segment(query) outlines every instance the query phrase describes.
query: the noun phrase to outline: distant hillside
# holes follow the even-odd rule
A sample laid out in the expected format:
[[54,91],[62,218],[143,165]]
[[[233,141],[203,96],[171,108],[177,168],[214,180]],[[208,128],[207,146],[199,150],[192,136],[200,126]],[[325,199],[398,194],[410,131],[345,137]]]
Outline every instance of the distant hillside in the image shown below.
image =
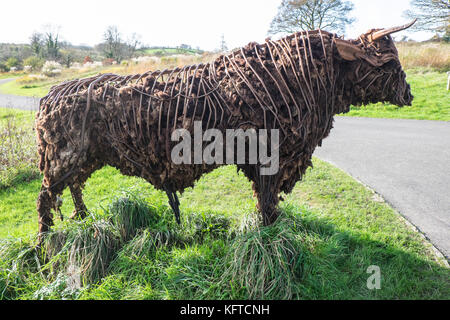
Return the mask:
[[204,52],[203,50],[195,49],[188,47],[183,48],[183,47],[174,48],[164,47],[152,47],[148,48],[144,48],[138,51],[141,53],[146,55],[161,56],[167,56],[181,54],[192,55],[201,54]]

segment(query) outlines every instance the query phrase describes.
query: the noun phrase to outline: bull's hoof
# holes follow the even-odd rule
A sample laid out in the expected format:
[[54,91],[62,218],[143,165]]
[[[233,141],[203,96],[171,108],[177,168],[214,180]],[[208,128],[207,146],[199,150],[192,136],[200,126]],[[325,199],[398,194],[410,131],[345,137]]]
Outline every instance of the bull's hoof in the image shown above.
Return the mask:
[[35,249],[37,252],[41,252],[45,239],[46,235],[47,235],[48,231],[46,232],[41,232],[38,234],[37,243],[35,247]]
[[81,211],[74,210],[71,216],[70,215],[70,219],[75,220],[84,220],[87,216],[86,211],[83,210]]
[[263,226],[270,226],[274,224],[278,219],[280,215],[280,213],[278,210],[274,210],[270,213],[263,213]]

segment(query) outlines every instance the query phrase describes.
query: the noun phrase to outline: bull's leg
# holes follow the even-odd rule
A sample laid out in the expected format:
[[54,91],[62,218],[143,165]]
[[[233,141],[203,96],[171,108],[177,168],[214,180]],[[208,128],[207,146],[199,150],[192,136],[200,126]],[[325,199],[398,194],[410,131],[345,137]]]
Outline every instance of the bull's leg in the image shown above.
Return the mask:
[[53,215],[51,211],[53,204],[51,195],[47,188],[43,185],[40,192],[37,202],[38,220],[39,226],[39,230],[38,241],[41,245],[44,235],[50,230],[50,227],[54,225],[53,220]]
[[62,203],[60,196],[64,190],[64,186],[65,185],[61,184],[51,189],[47,189],[46,184],[43,184],[37,201],[38,221],[39,225],[38,246],[40,246],[46,234],[54,224],[53,217],[52,208],[55,212],[60,213],[60,207]]
[[90,178],[91,174],[100,169],[104,166],[104,163],[97,161],[94,157],[94,161],[91,161],[79,166],[78,170],[72,174],[71,182],[68,184],[70,189],[75,209],[69,219],[77,219],[84,220],[88,213],[87,207],[84,203],[83,198],[83,192],[82,192],[85,182]]
[[280,214],[277,208],[279,201],[278,195],[280,191],[280,185],[282,174],[280,173],[273,175],[261,175],[261,166],[247,165],[239,166],[239,170],[242,170],[248,179],[253,182],[253,190],[258,202],[256,207],[261,214],[263,226],[269,226],[276,222]]
[[54,208],[55,212],[59,215],[61,221],[64,221],[64,217],[61,211],[61,207],[63,202],[61,197],[57,196],[57,197]]
[[176,220],[179,225],[181,224],[180,211],[179,207],[180,203],[177,195],[176,192],[172,191],[172,189],[168,187],[164,187],[165,190],[169,200],[169,203],[175,215]]
[[73,219],[80,219],[82,220],[86,218],[87,213],[87,209],[84,203],[82,196],[82,190],[80,185],[78,184],[71,184],[69,186],[74,204],[75,208],[74,212],[70,218]]
[[278,189],[278,180],[276,176],[260,176],[254,183],[254,187],[255,193],[257,197],[258,202],[257,207],[260,212],[262,216],[262,221],[264,226],[269,226],[276,222],[280,214],[277,208],[279,202]]

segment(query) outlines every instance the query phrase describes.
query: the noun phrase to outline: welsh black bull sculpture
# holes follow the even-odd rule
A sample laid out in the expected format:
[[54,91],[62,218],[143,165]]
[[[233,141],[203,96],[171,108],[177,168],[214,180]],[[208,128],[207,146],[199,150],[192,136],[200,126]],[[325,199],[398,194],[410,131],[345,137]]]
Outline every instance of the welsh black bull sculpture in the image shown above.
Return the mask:
[[217,168],[221,164],[176,164],[170,159],[174,143],[171,138],[174,131],[180,129],[193,133],[195,123],[200,122],[203,130],[214,128],[223,132],[229,129],[279,130],[279,171],[272,175],[261,175],[261,169],[266,164],[236,164],[252,183],[264,225],[271,225],[278,217],[277,206],[280,192],[290,193],[312,163],[312,154],[332,130],[334,115],[349,111],[350,106],[381,102],[388,102],[399,106],[410,105],[413,98],[399,59],[398,53],[390,34],[406,29],[413,23],[396,28],[371,30],[354,40],[344,40],[335,34],[319,30],[296,33],[276,41],[268,40],[263,44],[252,43],[227,55],[221,56],[211,63],[127,76],[108,74],[67,82],[52,88],[49,94],[42,99],[36,118],[41,170],[44,176],[37,204],[40,236],[54,224],[52,210],[59,210],[58,198],[66,187],[70,188],[75,206],[74,217],[85,217],[87,210],[82,199],[83,185],[92,173],[106,165],[116,167],[125,175],[142,177],[158,189],[165,190],[179,222],[179,203],[177,194],[192,186],[203,175]]

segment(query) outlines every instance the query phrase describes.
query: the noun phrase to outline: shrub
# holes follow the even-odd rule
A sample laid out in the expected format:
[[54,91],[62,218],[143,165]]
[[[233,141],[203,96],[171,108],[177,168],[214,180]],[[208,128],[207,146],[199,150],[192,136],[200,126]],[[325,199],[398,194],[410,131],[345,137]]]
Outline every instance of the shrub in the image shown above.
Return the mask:
[[35,71],[39,70],[43,67],[44,63],[44,61],[38,57],[34,56],[32,56],[24,60],[24,65],[27,66],[31,66],[31,70]]
[[52,61],[46,61],[42,69],[42,73],[47,76],[50,77],[52,77],[61,74],[62,70],[62,66],[58,62]]
[[10,69],[15,68],[19,69],[21,65],[19,60],[17,58],[13,57],[9,58],[6,62],[6,66]]

